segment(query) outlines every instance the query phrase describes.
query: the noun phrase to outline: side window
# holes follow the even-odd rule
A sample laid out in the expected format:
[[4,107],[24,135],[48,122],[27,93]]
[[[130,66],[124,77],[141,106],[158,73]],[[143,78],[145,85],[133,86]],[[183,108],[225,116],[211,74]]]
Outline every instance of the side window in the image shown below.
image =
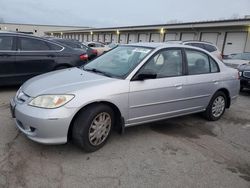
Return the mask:
[[19,50],[26,51],[46,51],[50,50],[49,45],[44,41],[36,39],[20,37],[20,47],[21,49]]
[[12,50],[13,41],[13,37],[9,36],[0,36],[0,50],[5,51],[7,51]]
[[210,69],[209,60],[207,55],[201,52],[190,50],[186,50],[187,61],[188,67],[188,73],[191,75],[197,74],[201,74],[210,73]]
[[204,48],[203,44],[199,43],[187,43],[187,45],[188,45],[201,48],[204,49]]
[[211,73],[214,73],[219,72],[219,68],[217,63],[215,62],[216,61],[211,58],[209,58],[210,62],[211,69]]
[[88,47],[95,47],[95,44],[90,43],[89,45],[88,43]]
[[205,49],[209,52],[212,52],[218,50],[213,46],[208,44],[204,44]]
[[62,50],[62,47],[55,44],[49,43],[51,50],[55,50],[58,51]]
[[178,76],[182,75],[182,54],[181,50],[177,49],[172,49],[174,50],[169,49],[171,50],[164,50],[158,53],[151,58],[141,70],[141,71],[145,70],[149,70],[154,72],[157,74],[157,78],[169,77]]

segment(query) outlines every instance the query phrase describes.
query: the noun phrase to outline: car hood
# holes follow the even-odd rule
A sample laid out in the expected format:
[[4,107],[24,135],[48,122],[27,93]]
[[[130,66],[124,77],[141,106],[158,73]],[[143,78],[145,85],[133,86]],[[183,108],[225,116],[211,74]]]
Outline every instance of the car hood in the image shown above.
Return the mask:
[[240,65],[238,68],[239,71],[250,71],[250,65]]
[[244,60],[230,59],[224,59],[223,62],[228,66],[233,67],[231,68],[236,68],[241,65],[245,64],[249,64],[249,61],[248,60]]
[[68,68],[70,69],[66,69],[52,72],[41,75],[33,78],[24,83],[21,87],[23,92],[28,95],[32,97],[35,97],[39,95],[46,94],[61,94],[72,93],[75,91],[86,88],[95,86],[113,81],[115,79],[107,77],[97,74],[89,72],[83,71],[82,69],[76,68]]

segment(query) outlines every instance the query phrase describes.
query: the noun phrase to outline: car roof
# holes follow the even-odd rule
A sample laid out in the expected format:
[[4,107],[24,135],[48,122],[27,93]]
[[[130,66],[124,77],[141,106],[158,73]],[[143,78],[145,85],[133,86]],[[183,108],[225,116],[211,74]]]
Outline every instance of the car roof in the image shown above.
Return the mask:
[[186,45],[174,43],[165,43],[161,42],[163,43],[146,42],[145,43],[143,42],[139,43],[137,43],[123,44],[126,46],[136,46],[141,47],[156,48],[168,48],[173,47],[171,48],[175,47],[188,48],[192,48],[199,49],[201,48],[191,47]]
[[207,44],[215,46],[213,43],[205,41],[201,41],[189,40],[190,41],[185,41],[181,42],[184,44],[191,43],[196,43]]

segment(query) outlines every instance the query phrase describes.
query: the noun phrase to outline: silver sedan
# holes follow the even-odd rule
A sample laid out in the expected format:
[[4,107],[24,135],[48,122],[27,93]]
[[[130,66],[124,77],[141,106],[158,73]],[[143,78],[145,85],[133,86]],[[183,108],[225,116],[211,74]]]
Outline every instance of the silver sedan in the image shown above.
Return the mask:
[[82,67],[78,68],[72,68],[48,73],[31,79],[21,86],[15,97],[11,101],[11,111],[17,127],[30,139],[37,142],[47,144],[63,144],[71,139],[86,151],[90,152],[95,151],[104,145],[113,129],[123,132],[125,127],[137,125],[189,114],[202,112],[205,118],[211,121],[218,120],[237,97],[240,85],[237,71],[228,67],[207,52],[201,49],[184,45],[156,43],[139,43],[139,44],[119,46]]

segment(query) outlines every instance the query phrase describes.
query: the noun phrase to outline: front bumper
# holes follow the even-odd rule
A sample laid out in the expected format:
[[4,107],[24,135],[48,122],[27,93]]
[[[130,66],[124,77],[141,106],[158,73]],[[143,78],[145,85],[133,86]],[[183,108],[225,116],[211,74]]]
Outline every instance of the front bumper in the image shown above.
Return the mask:
[[67,142],[67,136],[70,124],[73,117],[75,113],[76,108],[69,108],[63,107],[55,109],[45,109],[33,107],[26,104],[20,104],[13,99],[12,99],[10,103],[10,107],[12,115],[15,121],[17,128],[22,132],[30,139],[36,142],[46,144],[62,144]]

